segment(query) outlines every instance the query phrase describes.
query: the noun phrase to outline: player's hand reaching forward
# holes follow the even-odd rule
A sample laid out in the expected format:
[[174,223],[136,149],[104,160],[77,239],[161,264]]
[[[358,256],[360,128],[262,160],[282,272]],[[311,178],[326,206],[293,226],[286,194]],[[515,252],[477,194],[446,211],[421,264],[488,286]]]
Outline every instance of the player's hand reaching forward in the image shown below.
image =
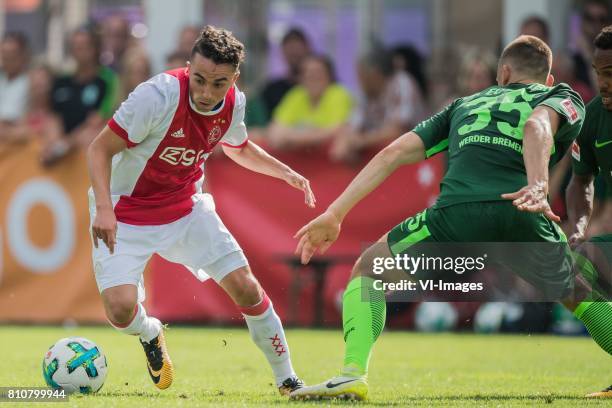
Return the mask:
[[513,193],[502,194],[502,198],[510,200],[513,200],[513,205],[522,211],[544,214],[547,218],[555,222],[560,222],[560,217],[553,212],[548,201],[546,184],[542,182],[538,182],[524,187],[518,191]]
[[98,239],[101,239],[108,248],[111,254],[113,254],[116,242],[117,222],[116,217],[112,208],[108,209],[98,209],[92,227],[92,234],[94,245],[98,249]]
[[305,203],[309,208],[314,208],[316,203],[316,199],[311,189],[309,181],[305,178],[296,172],[292,170],[287,173],[284,179],[291,186],[304,192],[305,198]]
[[249,140],[243,148],[235,148],[223,146],[223,151],[227,156],[240,165],[252,171],[281,179],[285,181],[291,186],[304,192],[306,205],[314,209],[316,201],[308,180],[278,160],[267,153],[261,147]]
[[338,217],[328,210],[303,227],[293,236],[299,240],[295,253],[299,255],[303,264],[307,264],[310,260],[317,250],[322,254],[337,240],[341,229],[341,223]]

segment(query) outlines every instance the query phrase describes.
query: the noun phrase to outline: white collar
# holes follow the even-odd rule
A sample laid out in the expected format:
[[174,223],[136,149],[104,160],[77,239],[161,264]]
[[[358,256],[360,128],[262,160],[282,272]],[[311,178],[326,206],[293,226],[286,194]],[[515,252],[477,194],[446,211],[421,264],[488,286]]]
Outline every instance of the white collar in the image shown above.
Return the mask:
[[223,108],[225,103],[225,96],[221,103],[218,109],[209,111],[210,112],[203,112],[197,109],[197,108],[193,102],[190,95],[189,96],[189,103],[191,108],[197,113],[204,116],[210,116],[218,114]]

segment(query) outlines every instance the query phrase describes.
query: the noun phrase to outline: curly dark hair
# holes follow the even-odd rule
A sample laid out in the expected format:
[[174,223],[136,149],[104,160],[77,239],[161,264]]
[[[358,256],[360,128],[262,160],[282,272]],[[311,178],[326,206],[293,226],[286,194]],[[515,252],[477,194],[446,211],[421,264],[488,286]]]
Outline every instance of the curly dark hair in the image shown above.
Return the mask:
[[594,40],[594,44],[597,49],[604,50],[612,50],[612,25],[604,27]]
[[229,64],[238,69],[239,64],[244,60],[245,54],[244,45],[234,37],[230,31],[209,25],[207,25],[201,32],[192,49],[191,56],[197,53],[211,60],[216,64]]

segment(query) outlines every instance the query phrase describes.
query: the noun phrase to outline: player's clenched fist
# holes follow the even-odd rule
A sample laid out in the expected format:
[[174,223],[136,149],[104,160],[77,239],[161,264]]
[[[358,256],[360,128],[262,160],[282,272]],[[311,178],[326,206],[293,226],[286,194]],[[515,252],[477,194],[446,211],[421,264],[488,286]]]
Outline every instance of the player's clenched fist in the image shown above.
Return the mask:
[[116,243],[117,222],[116,217],[112,208],[108,209],[101,209],[97,211],[92,227],[92,234],[94,245],[98,249],[98,239],[101,239],[108,248],[112,255],[114,252],[114,247]]

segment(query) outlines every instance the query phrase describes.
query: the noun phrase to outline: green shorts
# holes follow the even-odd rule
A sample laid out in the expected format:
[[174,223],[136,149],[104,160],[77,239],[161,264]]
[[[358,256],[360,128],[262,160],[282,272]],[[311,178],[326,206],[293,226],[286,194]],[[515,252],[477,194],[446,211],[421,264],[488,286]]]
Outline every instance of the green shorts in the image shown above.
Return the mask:
[[612,234],[606,234],[604,235],[594,236],[589,239],[590,243],[591,242],[612,243]]
[[[512,257],[511,251],[519,251],[508,267],[514,272],[545,294],[547,298],[561,299],[570,293],[573,287],[572,257],[565,235],[559,226],[541,214],[528,213],[517,210],[510,201],[464,203],[440,208],[431,207],[416,215],[405,220],[390,231],[386,240],[393,255],[410,253],[416,244],[440,242],[481,243],[483,248],[492,247],[501,252],[506,250],[511,254],[503,253],[499,259]],[[524,243],[549,243],[549,245],[530,245]],[[517,243],[506,247],[498,243]],[[448,245],[441,248],[452,248]]]
[[593,290],[606,299],[612,299],[612,234],[607,234],[592,237],[578,248],[575,255],[576,261],[580,272],[592,286]]
[[588,240],[593,243],[597,246],[601,248],[603,253],[607,259],[609,264],[612,265],[612,234],[604,234],[606,235],[593,236]]

